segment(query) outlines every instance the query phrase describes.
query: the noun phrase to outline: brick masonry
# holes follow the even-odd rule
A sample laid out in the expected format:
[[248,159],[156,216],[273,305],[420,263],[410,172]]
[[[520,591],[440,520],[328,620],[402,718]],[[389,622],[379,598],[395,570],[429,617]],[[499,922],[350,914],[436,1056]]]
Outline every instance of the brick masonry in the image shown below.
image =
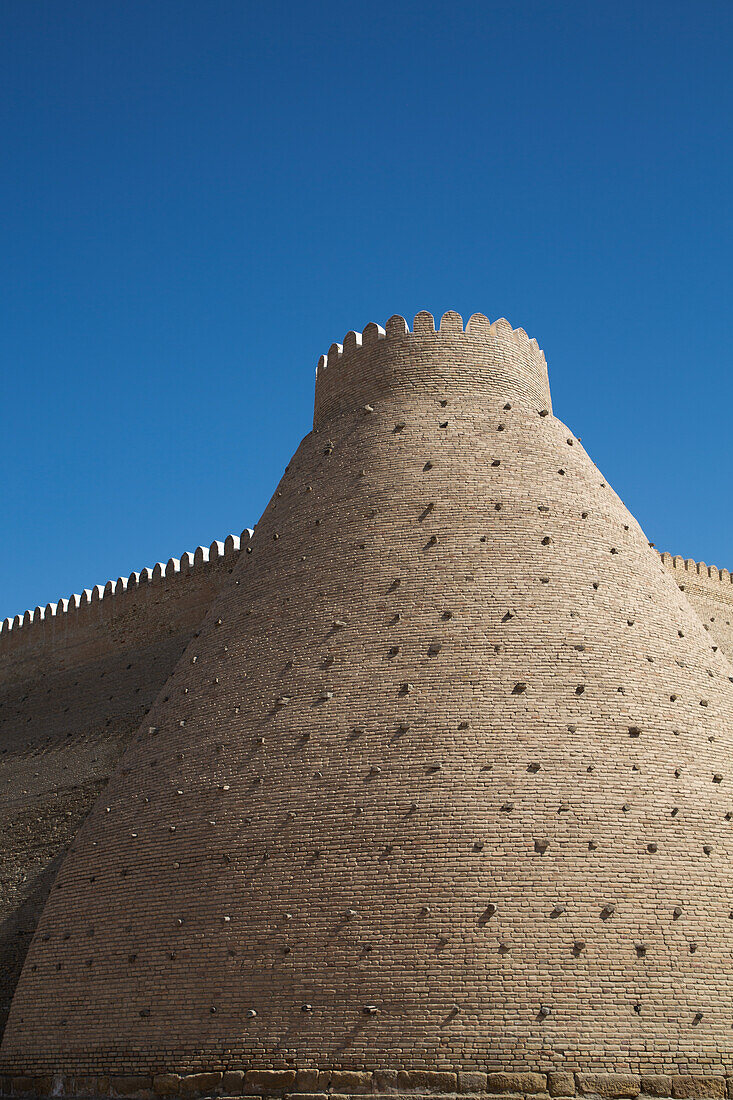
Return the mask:
[[664,564],[672,573],[680,589],[699,615],[705,628],[710,633],[711,639],[729,658],[733,658],[733,586],[731,574],[726,570],[663,553],[661,557]]
[[[458,1090],[461,1078],[482,1093],[485,1072],[504,1093],[562,1095],[565,1088],[598,1095],[724,1095],[732,1045],[731,760],[733,688],[722,637],[702,623],[680,586],[675,565],[661,560],[572,434],[551,413],[545,358],[520,329],[448,313],[438,334],[422,313],[409,334],[401,317],[335,344],[318,369],[314,431],[300,445],[258,527],[76,838],[54,882],[14,998],[0,1056],[7,1082],[95,1079],[94,1089],[154,1089],[153,1078],[241,1072],[246,1095],[262,1093],[251,1073],[342,1073],[336,1092]],[[280,1091],[321,1092],[320,1076],[305,1089],[280,1077]]]
[[0,1035],[30,939],[63,855],[153,701],[166,682],[217,593],[229,579],[240,548],[240,538],[231,536],[226,540],[117,581],[4,622],[0,634]]

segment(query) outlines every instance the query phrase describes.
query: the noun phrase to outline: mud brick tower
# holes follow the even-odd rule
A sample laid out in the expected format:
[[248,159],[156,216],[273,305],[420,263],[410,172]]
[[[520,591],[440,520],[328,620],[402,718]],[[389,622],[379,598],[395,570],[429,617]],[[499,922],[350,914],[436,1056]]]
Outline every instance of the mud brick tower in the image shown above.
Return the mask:
[[446,313],[437,332],[430,314],[420,313],[411,332],[400,316],[349,335],[318,364],[314,428],[298,448],[248,545],[70,848],[40,920],[11,1007],[0,1060],[8,1088],[67,1093],[168,1095],[428,1091],[607,1096],[723,1096],[733,1067],[733,670],[642,531],[570,431],[552,414],[545,358],[535,342],[503,321]]

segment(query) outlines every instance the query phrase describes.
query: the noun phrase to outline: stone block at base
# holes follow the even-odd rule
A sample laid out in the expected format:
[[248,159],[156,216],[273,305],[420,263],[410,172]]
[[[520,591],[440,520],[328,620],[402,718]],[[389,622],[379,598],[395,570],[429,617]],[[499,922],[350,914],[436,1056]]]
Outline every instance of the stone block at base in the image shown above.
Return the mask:
[[453,1072],[443,1071],[415,1070],[400,1070],[397,1075],[397,1088],[402,1091],[455,1092],[457,1088],[457,1074]]
[[560,1071],[552,1071],[547,1074],[548,1091],[551,1097],[567,1097],[574,1096],[576,1092],[575,1079],[573,1073]]
[[153,1090],[156,1096],[165,1097],[178,1096],[182,1079],[179,1074],[165,1073],[156,1075],[153,1079]]
[[620,1100],[620,1098],[633,1098],[639,1095],[641,1088],[639,1075],[630,1074],[608,1074],[604,1073],[592,1074],[581,1073],[576,1075],[576,1080],[578,1088],[581,1093],[599,1096],[613,1100]]
[[508,1072],[492,1072],[487,1075],[487,1092],[495,1094],[499,1093],[534,1094],[547,1092],[547,1078],[545,1073],[521,1072],[514,1073]]
[[210,1096],[220,1088],[223,1075],[221,1071],[214,1071],[187,1075],[182,1078],[180,1086],[180,1096],[185,1100],[196,1100],[201,1097]]
[[672,1096],[681,1100],[688,1100],[688,1098],[704,1098],[704,1100],[713,1100],[724,1097],[726,1093],[726,1082],[724,1077],[709,1075],[674,1075],[672,1079]]
[[458,1087],[460,1092],[473,1093],[486,1092],[487,1088],[487,1073],[479,1071],[460,1071],[458,1075]]
[[333,1092],[351,1094],[371,1091],[373,1076],[372,1072],[346,1071],[333,1070],[330,1075],[330,1087]]
[[296,1081],[295,1088],[298,1093],[317,1093],[319,1084],[324,1083],[318,1079],[320,1076],[318,1068],[309,1068],[296,1071]]
[[668,1075],[641,1075],[641,1092],[649,1096],[662,1097],[672,1097],[672,1078]]
[[119,1096],[145,1098],[153,1095],[153,1088],[152,1077],[145,1075],[110,1075],[109,1080],[109,1091],[111,1096]]
[[262,1093],[266,1094],[283,1092],[292,1090],[297,1076],[295,1070],[250,1070],[245,1073],[244,1088],[249,1093]]
[[227,1097],[237,1096],[241,1096],[243,1092],[245,1074],[243,1070],[230,1070],[224,1072],[221,1086],[223,1095]]

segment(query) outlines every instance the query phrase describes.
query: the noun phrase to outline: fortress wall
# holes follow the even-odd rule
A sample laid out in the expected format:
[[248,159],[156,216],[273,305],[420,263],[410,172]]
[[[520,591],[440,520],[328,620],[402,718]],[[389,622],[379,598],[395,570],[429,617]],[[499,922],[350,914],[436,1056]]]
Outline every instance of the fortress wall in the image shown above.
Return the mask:
[[240,550],[240,538],[232,537],[155,567],[4,622],[0,631],[0,1035],[31,936],[65,851],[131,737],[168,678],[217,593],[226,584]]
[[733,660],[733,583],[730,571],[669,554],[661,553],[662,562],[672,572],[679,587],[695,610],[714,641],[729,658]]
[[[677,702],[677,679],[686,680],[689,698],[682,693],[693,735],[707,734],[709,679],[733,652],[731,573],[661,553],[664,570],[648,550],[641,532],[567,429],[550,415],[547,364],[534,342],[522,332],[475,314],[464,332],[458,315],[445,314],[438,333],[431,317],[419,314],[412,333],[401,318],[348,335],[318,365],[314,437],[307,437],[292,462],[259,531],[259,548],[242,558],[230,580],[241,546],[238,538],[0,624],[0,1032],[28,946],[66,851],[138,729],[138,742],[84,828],[55,886],[64,888],[63,901],[50,901],[26,966],[26,985],[42,980],[44,1018],[30,1003],[22,982],[15,1000],[15,1023],[58,1031],[66,982],[80,982],[72,1016],[90,1074],[103,1067],[105,1075],[93,1078],[68,1078],[79,1094],[150,1096],[161,1052],[146,1054],[142,1041],[103,1062],[107,1055],[87,1052],[93,1034],[108,1025],[107,1013],[99,1010],[88,1031],[73,1016],[88,1014],[91,995],[106,997],[121,1021],[119,1033],[143,1036],[161,1019],[166,1052],[175,1013],[193,1016],[194,1052],[185,1052],[176,1065],[181,1070],[223,1066],[215,1041],[220,1019],[217,1015],[222,973],[204,965],[196,978],[191,967],[179,965],[172,976],[184,984],[165,1011],[166,987],[142,1002],[147,970],[137,979],[129,968],[148,952],[168,947],[170,914],[154,891],[176,897],[171,867],[160,856],[181,843],[192,863],[186,870],[185,917],[175,932],[189,959],[197,959],[203,941],[209,954],[229,943],[231,875],[219,876],[210,859],[210,835],[243,884],[259,876],[256,904],[270,891],[265,921],[284,903],[283,882],[294,914],[307,914],[296,948],[306,960],[297,963],[317,992],[338,967],[355,985],[339,1005],[335,1028],[354,1010],[362,1024],[365,1012],[376,1035],[384,1020],[384,1057],[400,1052],[399,1042],[422,1067],[412,1074],[370,1068],[380,1062],[378,1043],[359,1039],[360,1026],[348,1042],[362,1046],[359,1072],[344,1075],[332,1071],[332,1048],[319,1075],[307,1035],[300,1050],[310,1068],[298,1072],[272,1037],[263,1046],[244,1047],[233,1064],[248,1068],[246,1090],[253,1096],[316,1086],[347,1093],[394,1087],[501,1092],[550,1092],[554,1097],[579,1092],[634,1097],[640,1089],[661,1096],[700,1096],[699,1081],[712,1082],[704,1096],[733,1096],[733,1077],[722,1077],[720,1054],[706,1032],[682,1037],[694,1049],[696,1067],[717,1067],[718,1076],[692,1078],[691,1092],[681,1091],[684,1079],[579,1073],[588,1050],[597,1052],[595,1065],[629,1068],[625,1044],[639,1022],[635,1005],[625,1002],[639,988],[665,998],[668,958],[659,947],[673,902],[647,868],[658,843],[644,845],[647,826],[662,827],[646,803],[648,788],[635,787],[636,775],[652,774],[668,803],[682,801],[687,830],[666,833],[664,869],[675,868],[704,839],[703,855],[722,849],[720,871],[692,857],[691,872],[701,898],[701,913],[689,913],[687,929],[715,944],[724,942],[717,908],[726,875],[723,805],[714,804],[719,817],[711,818],[708,782],[724,782],[724,747],[708,748],[717,738],[705,736],[701,747],[672,742],[668,703]],[[485,807],[520,871],[522,899],[528,896],[529,872],[541,903],[533,916],[532,943],[555,965],[560,957],[554,922],[558,894],[573,905],[574,935],[591,933],[562,947],[562,976],[579,975],[581,966],[592,977],[577,978],[586,991],[594,973],[603,985],[604,1034],[580,1053],[562,1093],[542,1073],[487,1073],[469,1045],[480,1008],[474,1003],[452,1047],[413,1054],[431,1027],[441,1043],[446,1021],[454,1020],[437,948],[426,955],[427,908],[417,908],[416,884],[423,878],[438,899],[451,896],[452,943],[470,943],[473,954],[488,949],[472,909],[486,882],[466,855],[484,849],[474,841],[485,826]],[[272,967],[261,990],[245,967],[229,1003],[241,1014],[243,1005],[260,1004],[245,1026],[283,1028],[267,1018],[292,1000],[299,1022],[306,1005],[278,956],[274,961],[272,925],[252,925],[243,956],[258,960],[269,951]],[[436,1003],[433,1017],[392,1022],[363,1001],[379,1001],[382,976],[419,975],[425,1005],[437,990],[446,993],[446,1005]],[[395,844],[419,861],[426,826],[413,823],[421,805],[431,828],[453,829],[440,837],[439,858],[411,866],[407,896],[423,924],[406,922],[403,909],[382,921],[395,897],[383,883],[400,885],[406,859],[389,860]],[[624,921],[605,927],[602,953],[593,953],[604,916],[589,916],[588,899],[576,885],[589,859],[605,860],[605,880],[593,869],[589,896],[634,902]],[[685,943],[671,973],[687,992],[685,1027],[698,1027],[720,1004],[710,1005]],[[317,958],[323,941],[311,935],[337,926],[341,939],[371,922],[359,969]],[[490,1020],[493,1068],[548,1065],[545,1045],[534,1055],[504,1044],[516,1027]],[[518,805],[532,812],[532,831],[520,834],[506,816],[503,787],[523,800],[526,775],[546,774],[548,787]],[[353,802],[375,830],[361,841],[356,871],[336,863],[355,844],[338,833],[346,804],[350,823]],[[175,1073],[156,1077],[161,1096],[226,1090],[220,1070],[183,1081]],[[525,916],[511,911],[510,873],[488,876],[519,958]],[[538,1012],[523,988],[506,1000],[506,1021],[522,1001],[524,1036],[533,1036]],[[555,796],[574,790],[599,768],[599,787],[589,787],[589,817],[581,804],[571,806]],[[604,831],[600,856],[596,843],[574,847],[565,820]],[[322,893],[333,911],[313,916],[310,880],[332,876]],[[23,1064],[19,1055],[6,1064],[44,1073],[54,1063],[44,1035],[42,1057]],[[503,997],[513,979],[494,963],[481,966],[482,982],[487,975]],[[529,667],[532,704],[514,712],[514,687]],[[52,1091],[22,1077],[0,1081],[0,1092]],[[495,784],[478,792],[474,765],[488,744],[496,756],[479,780]],[[641,988],[630,946],[652,944]],[[196,638],[196,672],[181,664],[174,684],[166,686],[190,640]],[[598,756],[609,713],[622,736]],[[329,716],[342,703],[359,719],[345,741],[346,713],[336,722]],[[687,1052],[658,1054],[657,1066],[687,1066]],[[439,670],[438,651],[458,661],[456,676]],[[407,967],[388,953],[414,950],[419,965]],[[634,870],[621,887],[615,849]],[[332,989],[320,990],[318,1013],[333,1009]],[[557,881],[537,861],[549,846]],[[456,807],[450,802],[457,781],[470,796]],[[669,570],[686,598],[679,607],[666,574]],[[609,559],[608,535],[613,528],[621,558]],[[199,720],[199,729],[178,729],[184,712]],[[301,800],[283,833],[282,808]],[[625,737],[642,737],[645,767],[639,770],[637,746]],[[425,789],[428,774],[435,776],[432,813]],[[624,893],[627,880],[651,887],[633,895]],[[486,623],[491,623],[491,663],[485,662]],[[553,1002],[545,1032],[563,1017]],[[247,599],[234,585],[248,568]],[[451,1058],[433,1075],[426,1059]],[[117,922],[117,938],[105,943],[106,925]],[[442,934],[447,926],[448,906],[433,930]],[[364,961],[375,941],[384,958]],[[659,912],[651,913],[647,897],[659,894]],[[125,1069],[152,1076],[108,1077]],[[131,887],[116,878],[141,871]],[[560,982],[542,996],[560,999]],[[455,738],[445,735],[455,727],[472,730]],[[608,992],[621,974],[623,994]],[[249,828],[247,843],[236,833],[244,822]],[[479,1033],[482,1052],[488,1035],[485,1023]],[[238,807],[255,805],[252,821]],[[74,854],[80,844],[88,845],[85,859]],[[222,616],[210,615],[217,595]],[[685,661],[671,660],[673,652],[689,653]],[[363,895],[363,913],[350,907]],[[291,867],[307,870],[299,883]],[[387,619],[387,603],[401,612]],[[722,651],[711,661],[710,642]],[[340,770],[338,783],[330,781],[330,770]],[[247,905],[236,916],[240,923],[247,918]],[[427,502],[416,518],[414,502]],[[7,1031],[8,1050],[12,1045],[13,1025]],[[573,874],[562,887],[566,865]],[[231,811],[218,821],[220,805]]]
[[[511,378],[488,401],[479,375],[471,385],[471,334],[453,387],[428,333],[424,368],[409,389],[407,371],[382,402],[361,391],[344,342],[344,404],[322,418],[289,465],[230,586],[222,591],[73,844],[45,908],[13,1000],[0,1063],[7,1074],[59,1076],[53,1092],[89,1073],[113,1096],[152,1088],[152,1075],[169,1071],[160,1091],[257,1091],[278,1082],[314,1092],[327,1080],[334,1090],[455,1087],[469,1073],[485,1092],[500,1091],[488,1065],[512,1094],[636,1096],[642,1072],[657,1095],[724,1097],[731,1065],[730,778],[733,702],[729,667],[637,525],[569,430],[535,397],[516,399]],[[403,324],[399,353],[372,375],[375,385],[418,357]],[[556,1090],[545,1075],[559,1065],[574,1076]],[[207,1075],[179,1085],[177,1074]],[[405,1062],[425,1076],[402,1075]]]
[[[0,624],[0,979],[0,1035],[30,939],[64,853],[116,763],[227,578],[240,549],[240,539],[232,538],[151,568]],[[662,552],[661,558],[723,653],[733,657],[733,585],[730,572]]]

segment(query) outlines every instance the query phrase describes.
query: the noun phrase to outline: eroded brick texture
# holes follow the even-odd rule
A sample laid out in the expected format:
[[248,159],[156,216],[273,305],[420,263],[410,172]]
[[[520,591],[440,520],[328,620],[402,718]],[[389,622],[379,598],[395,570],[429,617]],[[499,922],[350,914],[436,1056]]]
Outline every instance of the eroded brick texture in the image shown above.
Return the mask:
[[113,593],[112,586],[81,606],[56,606],[45,615],[5,624],[0,639],[0,1035],[34,928],[64,853],[148,709],[170,675],[216,594],[229,578],[240,542],[231,538],[226,555],[223,543],[201,550],[185,571],[129,578]]
[[321,1075],[339,1071],[345,1092],[483,1089],[495,1093],[635,1096],[643,1079],[676,1095],[723,1095],[733,1042],[732,796],[733,672],[667,569],[571,432],[550,413],[544,360],[523,334],[473,318],[465,335],[453,313],[438,337],[423,313],[409,335],[398,319],[333,348],[317,379],[316,428],[298,448],[232,579],[216,600],[71,847],[45,908],[15,995],[1,1053],[2,1071],[133,1081],[243,1071],[250,1094],[262,1094],[266,1071],[319,1073],[303,1091],[321,1092]]

